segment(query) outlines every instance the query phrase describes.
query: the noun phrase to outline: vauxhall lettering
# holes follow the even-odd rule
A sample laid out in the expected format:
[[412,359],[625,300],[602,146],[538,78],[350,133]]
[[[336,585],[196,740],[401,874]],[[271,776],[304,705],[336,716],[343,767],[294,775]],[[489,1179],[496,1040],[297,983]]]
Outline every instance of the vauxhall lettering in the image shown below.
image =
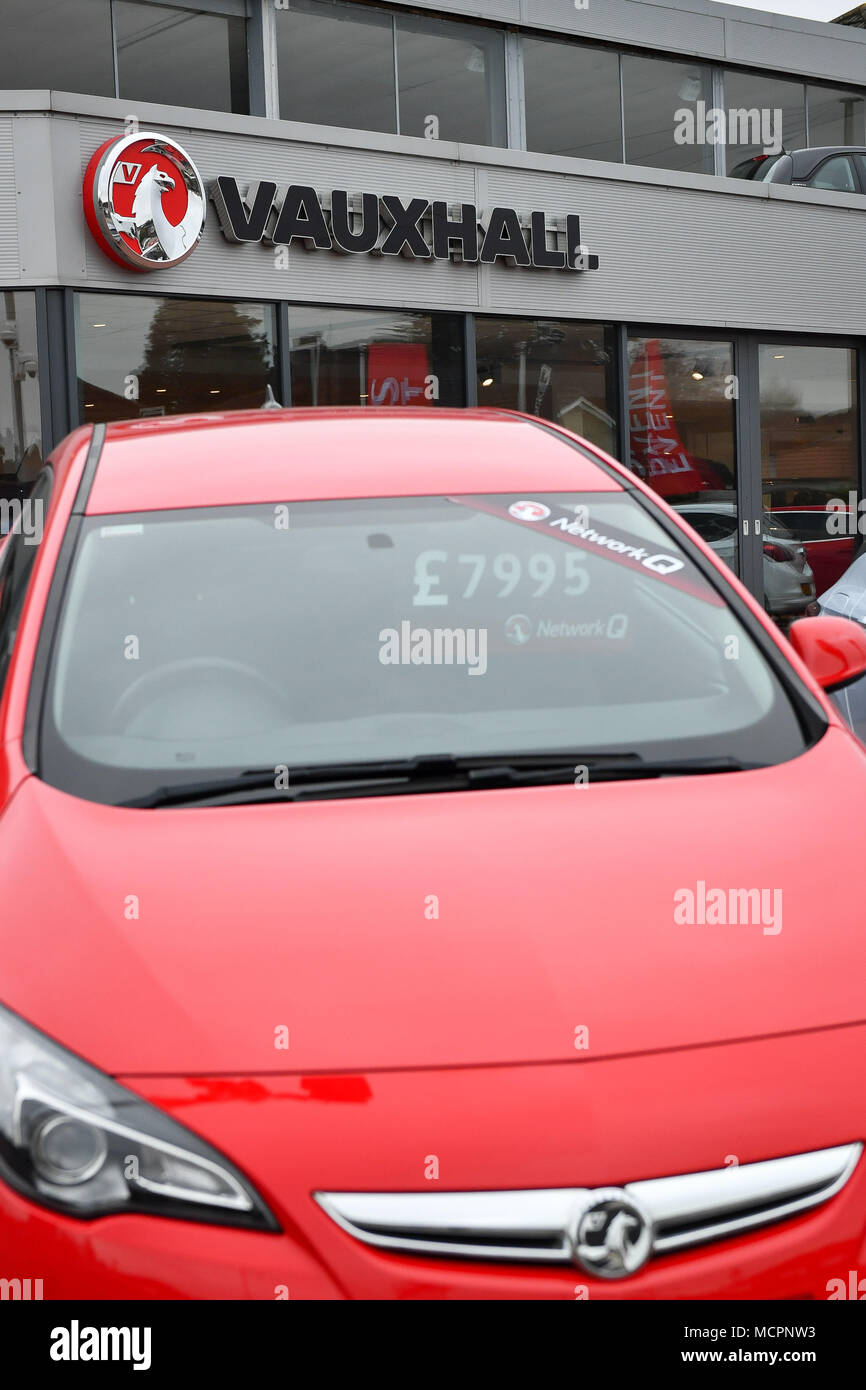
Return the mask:
[[405,206],[398,197],[387,195],[380,198],[380,211],[390,228],[380,245],[381,253],[387,255],[404,254],[411,258],[430,258],[432,253],[418,225],[420,220],[428,211],[430,205],[422,198],[413,198]]
[[297,239],[318,250],[331,250],[333,245],[325,219],[324,212],[314,189],[308,186],[291,185],[287,190],[274,230],[269,239],[278,244],[288,244]]
[[535,266],[542,268],[564,269],[566,265],[566,254],[558,249],[549,249],[547,243],[547,221],[544,213],[540,211],[532,211],[530,217],[532,259]]
[[477,211],[474,205],[465,203],[459,205],[459,216],[455,215],[457,209],[449,209],[447,202],[436,200],[431,206],[433,253],[437,259],[448,259],[449,255],[455,259],[470,263],[478,262],[479,255],[479,227]]
[[331,199],[331,232],[335,249],[348,253],[367,253],[373,251],[377,244],[379,236],[379,202],[375,194],[364,193],[360,199],[360,224],[353,215],[358,211],[357,200],[352,200],[345,190],[334,190]]
[[573,213],[553,220],[537,209],[523,217],[510,207],[495,206],[486,214],[470,203],[451,204],[441,199],[430,201],[420,196],[407,199],[368,192],[353,194],[339,188],[325,195],[306,185],[289,185],[283,192],[272,180],[253,183],[243,193],[237,179],[221,176],[211,186],[210,193],[225,238],[236,243],[265,242],[287,245],[297,241],[308,249],[405,257],[410,259],[510,265],[527,268],[579,271],[597,269],[599,261],[581,242],[579,217]]
[[531,254],[516,212],[512,209],[501,207],[495,207],[490,214],[481,252],[481,260],[491,264],[499,257],[516,265],[527,266],[531,265]]
[[250,185],[246,195],[241,196],[236,180],[229,178],[219,177],[212,186],[211,194],[223,232],[228,240],[240,243],[261,241],[272,209],[278,186],[269,180]]

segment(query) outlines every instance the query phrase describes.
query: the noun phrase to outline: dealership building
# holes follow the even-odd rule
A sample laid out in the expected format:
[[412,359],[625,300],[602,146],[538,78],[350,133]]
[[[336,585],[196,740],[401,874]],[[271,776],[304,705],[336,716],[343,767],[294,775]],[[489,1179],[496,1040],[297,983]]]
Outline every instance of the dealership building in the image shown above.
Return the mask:
[[688,515],[763,598],[776,540],[791,533],[806,544],[819,594],[848,564],[858,539],[827,536],[827,500],[862,493],[866,434],[866,154],[832,154],[797,164],[805,184],[784,183],[784,151],[843,146],[866,151],[866,30],[860,8],[826,25],[703,0],[448,0],[381,3],[340,0],[0,0],[0,498],[22,497],[54,443],[79,423],[280,404],[514,407],[560,423],[617,454]]

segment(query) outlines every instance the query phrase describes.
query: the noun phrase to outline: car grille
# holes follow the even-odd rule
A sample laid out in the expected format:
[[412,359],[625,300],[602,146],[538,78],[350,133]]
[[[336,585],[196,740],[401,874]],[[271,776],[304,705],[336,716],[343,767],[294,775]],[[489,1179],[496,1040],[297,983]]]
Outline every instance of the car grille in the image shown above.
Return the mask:
[[[502,1191],[383,1193],[315,1192],[316,1201],[341,1228],[368,1245],[411,1254],[539,1263],[573,1263],[575,1258],[573,1236],[575,1216],[609,1189],[558,1188]],[[844,1186],[854,1171],[863,1147],[858,1142],[757,1163],[629,1183],[617,1190],[636,1200],[652,1221],[652,1257],[727,1237],[796,1215],[827,1201]]]

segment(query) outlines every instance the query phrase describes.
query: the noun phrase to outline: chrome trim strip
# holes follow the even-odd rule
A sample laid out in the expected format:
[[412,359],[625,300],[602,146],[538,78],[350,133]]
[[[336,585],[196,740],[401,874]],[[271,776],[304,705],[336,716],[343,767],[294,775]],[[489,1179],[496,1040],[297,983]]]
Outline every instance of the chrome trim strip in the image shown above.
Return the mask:
[[[628,1189],[652,1210],[657,1226],[690,1222],[701,1223],[697,1238],[690,1232],[657,1235],[653,1248],[660,1253],[683,1248],[788,1217],[826,1202],[847,1183],[860,1157],[862,1144],[852,1144],[821,1151],[711,1172],[686,1175],[675,1180],[683,1203],[675,1210],[671,1201],[672,1193],[664,1190],[673,1180],[665,1179],[629,1184]],[[710,1200],[709,1187],[722,1173],[731,1177],[731,1189],[722,1202]],[[760,1202],[766,1203],[760,1210],[719,1219],[746,1206],[752,1207]]]
[[[570,1232],[576,1215],[593,1196],[593,1189],[563,1188],[502,1191],[400,1193],[316,1192],[312,1196],[334,1222],[354,1238],[374,1247],[403,1253],[510,1262],[570,1264],[573,1258]],[[782,1220],[826,1202],[848,1182],[861,1156],[863,1145],[858,1142],[822,1150],[744,1165],[624,1184],[624,1190],[645,1206],[655,1225],[653,1256],[687,1248]]]
[[[566,1231],[573,1209],[590,1195],[587,1189],[535,1189],[529,1190],[451,1193],[314,1193],[315,1199],[341,1228],[366,1243],[384,1248],[423,1253],[444,1253],[476,1259],[482,1258],[569,1263],[571,1256]],[[538,1245],[512,1245],[513,1240],[537,1238]],[[490,1239],[489,1248],[466,1237]],[[388,1234],[389,1230],[414,1234]]]

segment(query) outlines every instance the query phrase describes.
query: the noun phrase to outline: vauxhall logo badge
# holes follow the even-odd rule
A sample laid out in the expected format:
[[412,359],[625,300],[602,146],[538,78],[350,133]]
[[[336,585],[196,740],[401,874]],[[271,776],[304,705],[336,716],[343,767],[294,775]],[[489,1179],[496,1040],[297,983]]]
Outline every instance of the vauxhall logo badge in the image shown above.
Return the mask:
[[91,157],[84,179],[84,204],[86,220],[99,245],[113,261],[140,271],[180,264],[194,249],[201,236],[205,221],[206,203],[203,183],[191,159],[177,143],[155,134],[141,133],[107,141]]
[[[474,204],[337,189],[324,194],[305,184],[282,186],[271,180],[254,181],[244,190],[236,178],[220,175],[208,189],[223,233],[230,243],[299,244],[307,250],[406,258],[422,261],[456,261],[564,271],[594,270],[600,262],[581,241],[579,216],[573,214],[552,218],[537,209],[522,216],[506,205],[480,211]],[[103,250],[114,260],[138,270],[171,267],[186,259],[200,239],[205,219],[204,185],[189,156],[174,142],[156,134],[139,134],[105,142],[89,161],[83,192],[87,222]]]
[[572,1261],[598,1277],[612,1279],[626,1277],[640,1269],[652,1253],[654,1234],[653,1222],[649,1214],[634,1197],[623,1189],[605,1188],[592,1191],[574,1215],[569,1233]]

